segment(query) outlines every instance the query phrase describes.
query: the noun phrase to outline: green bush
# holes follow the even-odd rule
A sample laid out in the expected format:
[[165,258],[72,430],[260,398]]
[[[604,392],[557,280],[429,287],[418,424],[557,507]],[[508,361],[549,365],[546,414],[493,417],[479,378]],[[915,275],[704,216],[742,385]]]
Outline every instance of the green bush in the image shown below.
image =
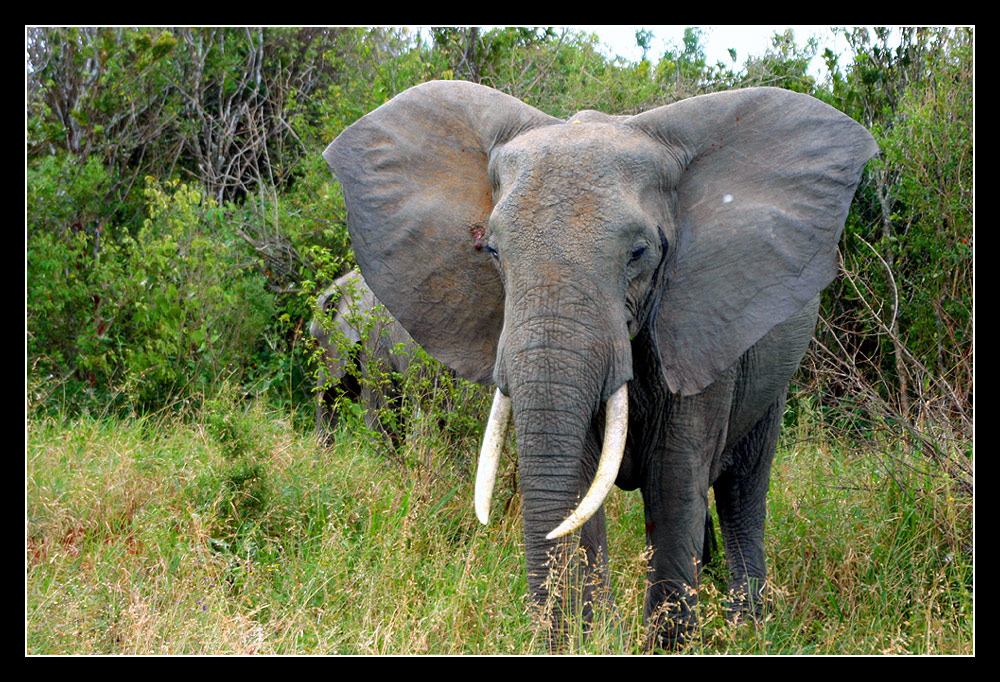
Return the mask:
[[122,251],[113,241],[105,238],[109,232],[103,199],[110,180],[106,169],[94,158],[80,164],[69,155],[44,157],[26,168],[27,243],[26,248],[26,338],[29,380],[35,389],[30,399],[43,400],[58,387],[67,389],[73,399],[80,399],[84,392],[97,386],[115,363],[111,356],[115,316],[110,310],[109,300],[116,295],[125,276]]
[[[790,32],[774,36],[766,54],[712,65],[707,61],[699,29],[686,29],[682,44],[648,55],[652,34],[640,30],[635,38],[647,51],[638,64],[603,56],[593,34],[541,28],[435,27],[426,43],[402,28],[159,28],[30,28],[27,34],[27,359],[31,406],[63,401],[77,409],[103,409],[112,402],[147,407],[168,404],[172,396],[199,395],[224,375],[246,390],[294,407],[309,403],[308,348],[302,334],[312,311],[309,297],[352,266],[344,202],[319,153],[344,127],[408,87],[433,78],[466,78],[500,89],[558,117],[590,107],[614,114],[634,113],[691,95],[750,85],[771,85],[807,92],[843,110],[873,131],[883,153],[867,165],[841,245],[845,272],[824,294],[823,315],[838,337],[820,327],[821,341],[839,357],[855,357],[859,375],[906,418],[918,420],[948,404],[945,417],[967,434],[972,428],[972,174],[973,30],[917,27],[839,30],[855,53],[848,64],[827,52],[828,77],[818,80],[806,71],[817,45],[799,46]],[[837,398],[858,392],[816,357],[809,384]]]
[[[872,130],[881,153],[869,162],[841,242],[844,275],[825,294],[823,311],[831,329],[845,330],[837,340],[821,324],[820,335],[827,348],[841,347],[839,357],[853,356],[857,376],[876,387],[878,393],[903,419],[921,423],[937,422],[970,438],[972,433],[973,219],[973,139],[974,63],[973,30],[911,27],[895,30],[876,28],[873,36],[864,28],[844,32],[855,54],[851,68],[832,77],[831,101]],[[858,389],[829,372],[836,393],[857,394]],[[836,69],[836,60],[828,55],[828,66]]]
[[240,406],[232,390],[227,387],[219,391],[217,397],[206,401],[204,416],[206,429],[224,456],[224,461],[218,470],[210,470],[200,477],[193,489],[193,497],[202,509],[212,508],[212,539],[216,550],[227,550],[239,555],[257,547],[261,524],[271,504],[271,488],[268,482],[269,457],[267,439],[254,416]]
[[203,394],[225,375],[241,380],[260,358],[249,350],[264,344],[265,332],[276,317],[275,297],[265,288],[266,276],[253,269],[254,261],[223,208],[196,188],[176,181],[162,183],[147,177],[145,192],[146,218],[134,237],[123,230],[117,241],[100,238],[104,229],[84,226],[103,174],[100,165],[90,159],[80,169],[48,159],[29,178],[29,212],[38,221],[29,225],[27,262],[29,379],[41,404],[60,381],[71,400],[89,392],[106,405],[115,393],[127,389],[131,405],[154,410],[174,398]]
[[141,403],[155,404],[164,394],[206,390],[221,377],[232,373],[240,378],[248,359],[245,352],[258,344],[275,312],[274,299],[264,287],[265,279],[250,268],[251,262],[244,260],[239,237],[231,228],[225,212],[196,188],[175,181],[163,185],[149,178],[146,193],[149,216],[134,240],[129,240],[131,296],[124,303],[131,311],[133,340],[122,352],[127,375],[137,381],[135,398]]

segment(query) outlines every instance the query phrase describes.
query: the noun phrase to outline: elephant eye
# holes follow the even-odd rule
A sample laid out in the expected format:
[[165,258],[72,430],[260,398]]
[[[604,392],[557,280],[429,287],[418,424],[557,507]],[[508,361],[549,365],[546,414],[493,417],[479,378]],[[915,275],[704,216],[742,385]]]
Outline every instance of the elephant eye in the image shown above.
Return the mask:
[[491,245],[487,243],[485,246],[485,249],[490,255],[494,260],[499,261],[499,254],[497,250]]
[[629,263],[633,263],[639,260],[646,252],[647,248],[645,244],[637,244],[631,249]]

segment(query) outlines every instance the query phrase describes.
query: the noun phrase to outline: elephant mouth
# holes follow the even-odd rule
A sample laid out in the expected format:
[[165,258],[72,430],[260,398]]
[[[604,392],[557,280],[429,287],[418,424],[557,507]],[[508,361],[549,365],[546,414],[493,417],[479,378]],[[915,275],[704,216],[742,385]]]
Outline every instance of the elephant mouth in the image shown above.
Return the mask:
[[[546,535],[546,539],[553,540],[570,534],[582,527],[600,508],[616,480],[625,449],[628,419],[628,406],[627,383],[623,383],[608,399],[605,406],[605,427],[602,451],[596,472],[587,493],[578,505],[560,525]],[[483,525],[488,523],[489,510],[502,448],[509,428],[512,411],[511,399],[497,389],[495,394],[480,453],[475,486],[475,509],[478,518]]]

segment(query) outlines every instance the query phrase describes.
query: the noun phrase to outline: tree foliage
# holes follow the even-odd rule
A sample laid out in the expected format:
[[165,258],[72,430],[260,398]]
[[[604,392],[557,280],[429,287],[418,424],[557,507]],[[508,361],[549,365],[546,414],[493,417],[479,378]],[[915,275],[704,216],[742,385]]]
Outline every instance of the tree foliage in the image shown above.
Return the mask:
[[[902,28],[895,34],[881,27],[872,36],[863,28],[844,32],[856,55],[848,72],[835,71],[830,94],[832,100],[873,131],[882,153],[870,162],[844,245],[845,268],[856,271],[868,290],[864,295],[847,277],[832,290],[828,310],[834,325],[855,332],[849,338],[855,351],[869,358],[870,378],[901,413],[913,418],[925,417],[932,405],[946,413],[949,421],[971,432],[973,288],[973,30]],[[862,314],[865,301],[876,302],[881,309],[877,316]]]
[[[584,108],[625,115],[701,93],[759,84],[810,93],[848,113],[873,131],[883,153],[870,163],[853,208],[842,248],[846,275],[825,296],[819,343],[839,358],[847,358],[886,404],[912,420],[946,403],[946,421],[971,431],[972,386],[973,140],[973,30],[959,28],[843,29],[854,56],[846,64],[827,51],[825,78],[808,73],[816,42],[799,45],[791,32],[775,34],[766,53],[710,64],[698,29],[687,29],[681,43],[655,55],[649,31],[635,35],[644,57],[636,63],[603,54],[596,35],[562,29],[525,27],[435,27],[425,36],[394,28],[56,28],[26,29],[27,360],[31,406],[42,407],[57,398],[71,406],[106,405],[113,394],[129,405],[150,407],[210,388],[219,374],[296,404],[309,402],[303,323],[312,313],[308,296],[353,265],[341,198],[319,153],[340,130],[407,87],[434,78],[473,80],[507,92],[555,116],[567,117]],[[816,357],[811,385],[826,396],[843,396],[855,390],[851,383],[817,370],[826,359]]]

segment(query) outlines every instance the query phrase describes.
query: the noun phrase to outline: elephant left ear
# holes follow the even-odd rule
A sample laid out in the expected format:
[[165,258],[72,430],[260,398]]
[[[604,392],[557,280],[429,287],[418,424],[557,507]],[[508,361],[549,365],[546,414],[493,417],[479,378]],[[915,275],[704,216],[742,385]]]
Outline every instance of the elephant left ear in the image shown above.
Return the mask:
[[325,149],[324,156],[343,188],[352,247],[361,272],[372,291],[422,348],[465,378],[485,384],[492,382],[497,342],[503,325],[503,284],[489,254],[481,247],[493,208],[492,185],[487,167],[493,150],[531,128],[563,123],[515,98],[482,85],[459,81],[431,81],[408,89],[349,126]]
[[656,324],[656,334],[666,381],[672,392],[688,395],[702,391],[773,327],[790,317],[832,281],[837,271],[836,248],[865,163],[879,150],[869,132],[848,116],[810,96],[774,88],[753,88],[694,97],[632,117],[624,124],[638,128],[666,146],[679,166],[667,172],[677,179],[675,195],[669,198],[677,230],[670,254]]

